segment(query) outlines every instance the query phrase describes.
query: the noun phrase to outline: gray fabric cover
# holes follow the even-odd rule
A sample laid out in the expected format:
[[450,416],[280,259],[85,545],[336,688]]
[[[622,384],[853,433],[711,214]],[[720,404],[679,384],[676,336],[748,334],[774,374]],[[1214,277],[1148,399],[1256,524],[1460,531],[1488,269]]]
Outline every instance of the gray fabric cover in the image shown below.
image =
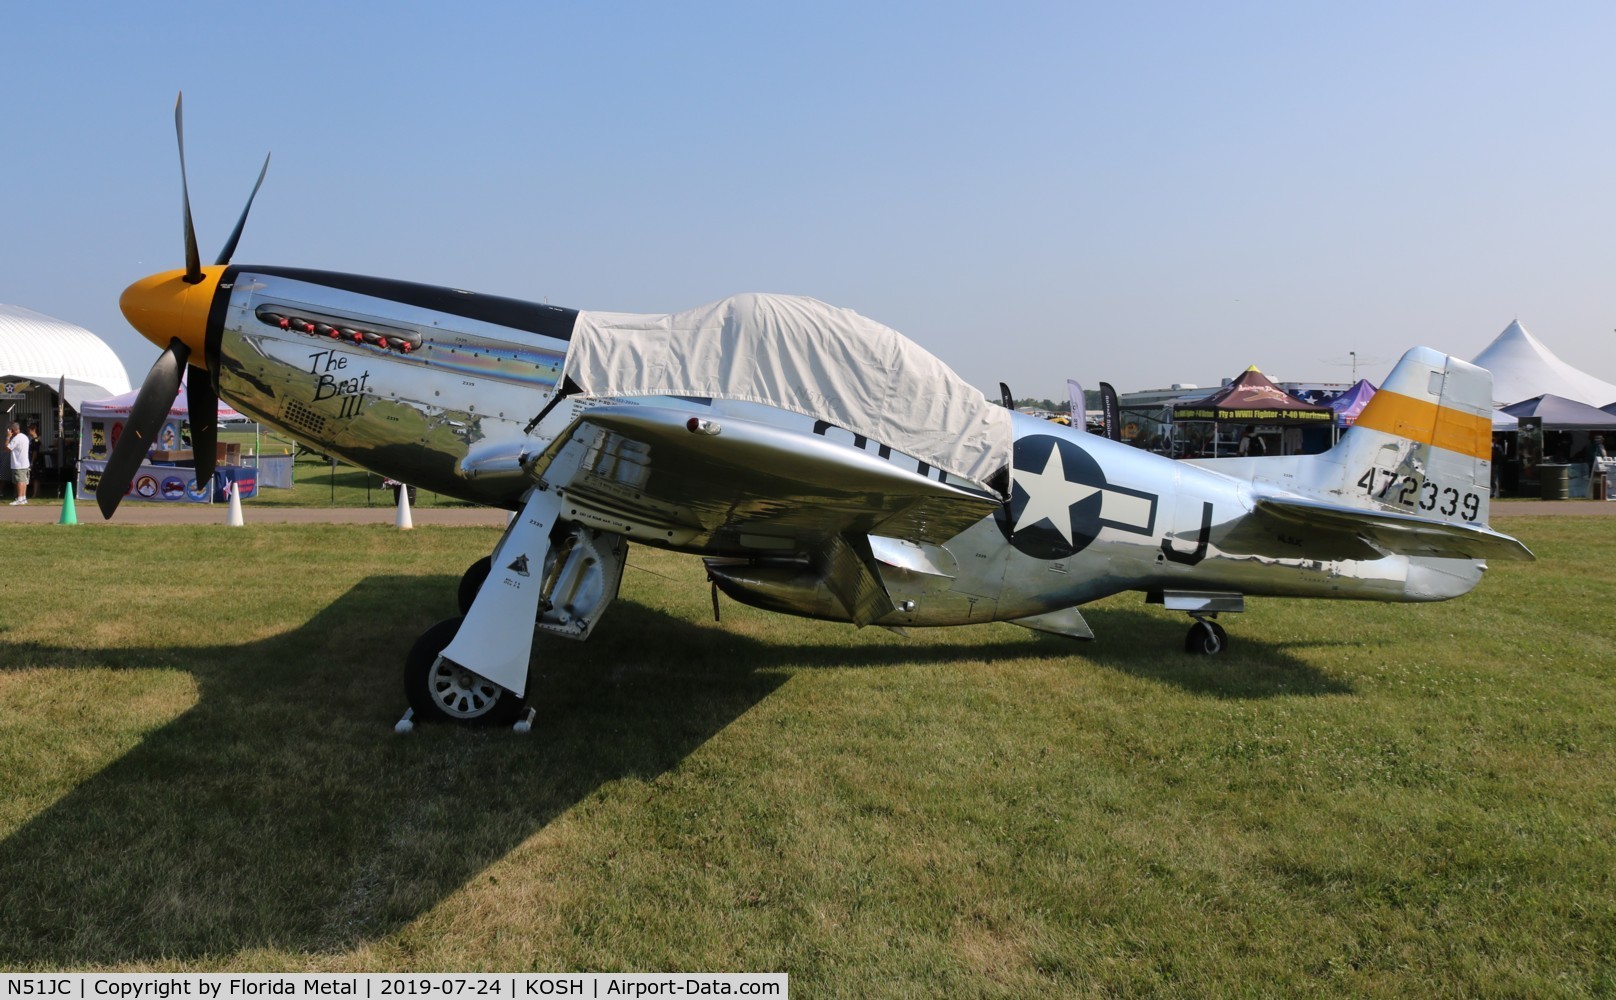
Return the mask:
[[988,478],[1010,461],[1011,416],[928,352],[895,331],[849,310],[801,296],[742,294],[680,313],[653,315],[580,311],[565,362],[565,374],[588,395],[600,397],[693,396],[753,401],[824,420],[984,487]]

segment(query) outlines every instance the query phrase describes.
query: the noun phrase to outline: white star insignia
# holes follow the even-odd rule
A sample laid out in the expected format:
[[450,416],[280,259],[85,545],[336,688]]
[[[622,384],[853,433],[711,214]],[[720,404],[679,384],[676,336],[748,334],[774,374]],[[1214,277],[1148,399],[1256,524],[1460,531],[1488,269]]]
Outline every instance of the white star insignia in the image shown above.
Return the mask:
[[1073,544],[1070,509],[1072,505],[1087,499],[1099,491],[1097,487],[1069,481],[1065,476],[1062,458],[1057,444],[1052,439],[1051,452],[1041,473],[1032,473],[1019,469],[1015,470],[1015,480],[1027,494],[1027,500],[1016,522],[1014,531],[1020,531],[1037,523],[1041,520],[1048,519],[1069,545]]

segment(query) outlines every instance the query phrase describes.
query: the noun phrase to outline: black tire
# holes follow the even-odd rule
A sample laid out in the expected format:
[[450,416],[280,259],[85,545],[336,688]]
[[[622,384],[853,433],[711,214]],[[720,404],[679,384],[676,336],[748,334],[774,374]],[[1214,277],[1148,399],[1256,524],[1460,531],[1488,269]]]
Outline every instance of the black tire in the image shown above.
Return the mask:
[[485,556],[475,562],[465,571],[458,586],[457,597],[459,612],[462,617],[468,613],[472,603],[491,571],[491,556]]
[[475,726],[511,724],[523,708],[524,700],[490,681],[447,660],[440,660],[439,654],[453,639],[464,620],[461,616],[439,622],[427,629],[412,646],[405,663],[405,695],[418,721],[446,721]]
[[1185,645],[1186,652],[1195,655],[1218,655],[1227,648],[1228,640],[1226,631],[1215,622],[1198,620],[1192,624],[1186,636]]

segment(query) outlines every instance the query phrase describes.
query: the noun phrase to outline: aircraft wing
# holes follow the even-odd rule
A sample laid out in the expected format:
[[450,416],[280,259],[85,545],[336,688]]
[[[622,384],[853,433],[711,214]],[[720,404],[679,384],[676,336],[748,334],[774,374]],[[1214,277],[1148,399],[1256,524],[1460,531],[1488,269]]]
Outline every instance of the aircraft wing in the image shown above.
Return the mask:
[[1536,558],[1529,549],[1516,539],[1482,526],[1428,520],[1398,513],[1345,508],[1321,502],[1291,497],[1263,497],[1256,501],[1256,513],[1306,529],[1348,533],[1388,553],[1414,557],[1510,560],[1530,561]]
[[[975,489],[938,481],[869,452],[834,443],[826,438],[759,421],[674,406],[609,404],[587,409],[530,466],[530,473],[565,493],[564,517],[630,537],[717,555],[802,558],[815,567],[861,625],[892,610],[870,554],[870,533],[939,544],[995,511],[1001,500]],[[563,482],[548,481],[545,470],[569,442],[586,450],[579,468]]]

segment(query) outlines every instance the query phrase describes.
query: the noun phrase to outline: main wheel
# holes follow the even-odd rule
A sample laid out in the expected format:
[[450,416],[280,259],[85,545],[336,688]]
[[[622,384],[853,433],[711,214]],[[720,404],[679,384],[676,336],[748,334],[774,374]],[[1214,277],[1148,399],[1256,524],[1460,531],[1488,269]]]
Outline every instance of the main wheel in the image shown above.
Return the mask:
[[433,625],[418,638],[407,656],[405,667],[405,691],[407,699],[417,718],[423,721],[451,721],[471,725],[498,725],[513,722],[522,708],[523,699],[481,676],[439,656],[456,635],[464,619],[456,616]]
[[1185,642],[1185,652],[1198,655],[1216,655],[1221,653],[1227,648],[1228,640],[1227,633],[1218,623],[1207,620],[1196,620],[1189,629]]
[[457,597],[459,612],[463,616],[468,613],[472,603],[491,571],[491,556],[485,556],[475,562],[465,571],[458,586]]

